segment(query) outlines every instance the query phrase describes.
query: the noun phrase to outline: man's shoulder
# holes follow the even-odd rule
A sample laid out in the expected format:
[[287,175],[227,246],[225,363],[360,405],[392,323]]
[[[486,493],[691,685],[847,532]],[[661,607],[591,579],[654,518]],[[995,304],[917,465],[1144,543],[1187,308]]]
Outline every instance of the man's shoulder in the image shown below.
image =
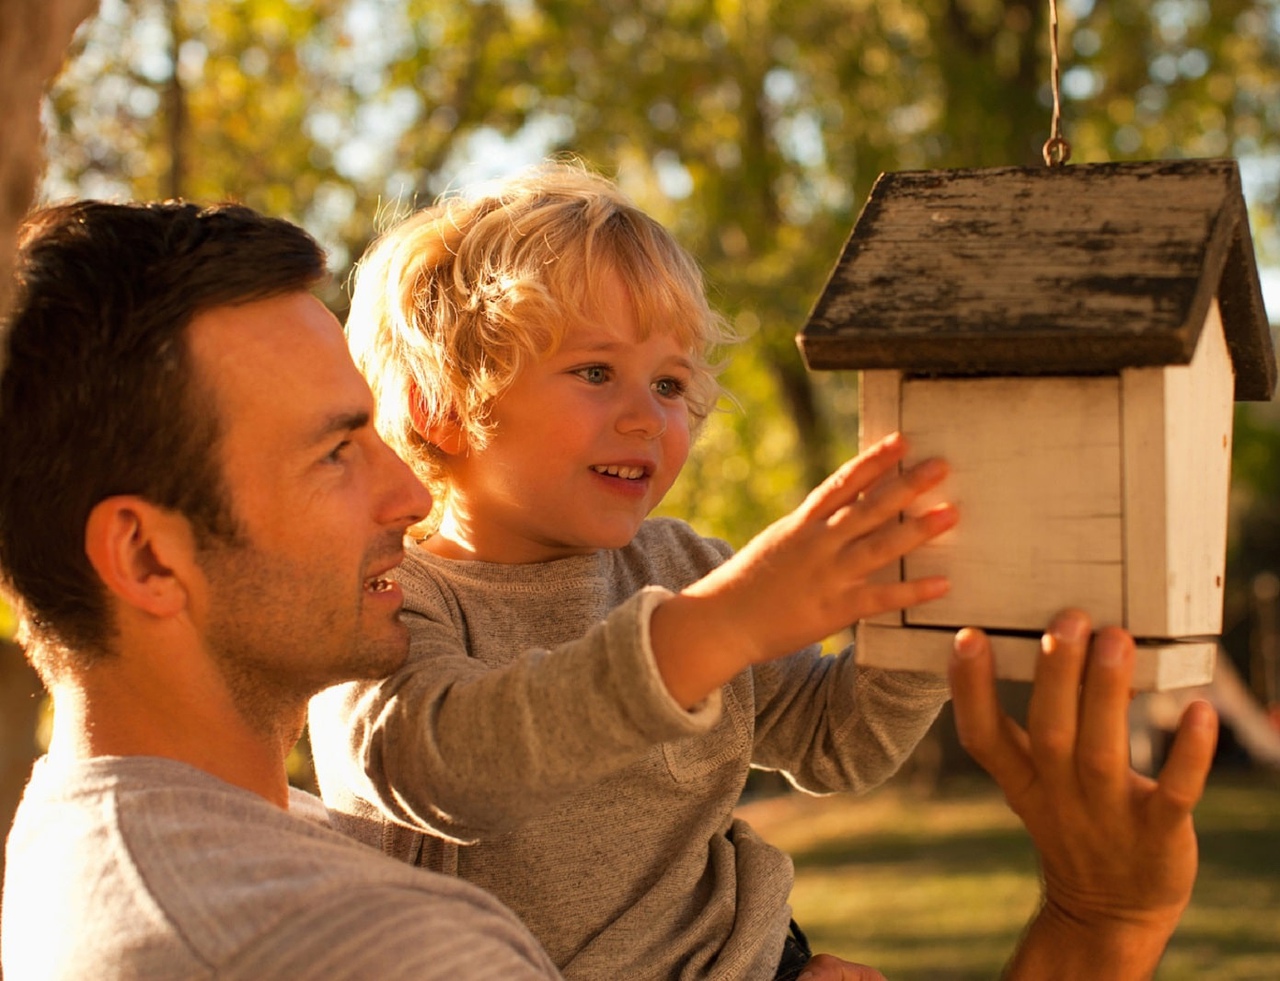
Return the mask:
[[[297,924],[345,921],[348,929],[384,937],[383,919],[407,918],[425,928],[468,919],[491,900],[470,894],[468,885],[398,863],[323,826],[314,811],[304,820],[253,795],[172,761],[123,761],[57,781],[46,774],[21,809],[9,847],[4,916],[6,966],[48,957],[49,946],[65,951],[68,968],[60,976],[72,976],[86,964],[117,965],[119,974],[153,972],[246,977],[270,964],[302,964],[330,955],[298,933]],[[432,935],[419,942],[453,948],[455,940]],[[351,950],[346,955],[365,965],[372,952]],[[494,903],[488,918],[501,925],[505,912]],[[298,806],[311,807],[306,797],[294,797]],[[50,908],[65,911],[54,919],[47,915]]]

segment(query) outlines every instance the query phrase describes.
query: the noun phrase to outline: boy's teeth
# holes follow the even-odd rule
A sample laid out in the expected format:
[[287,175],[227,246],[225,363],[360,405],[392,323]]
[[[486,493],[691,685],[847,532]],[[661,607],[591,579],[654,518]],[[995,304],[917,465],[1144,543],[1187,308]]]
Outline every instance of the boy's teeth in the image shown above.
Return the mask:
[[377,592],[388,591],[392,586],[392,581],[383,577],[374,577],[366,581],[366,587],[372,591]]
[[644,475],[644,467],[626,466],[608,465],[606,466],[596,466],[592,468],[599,473],[631,480],[638,479]]

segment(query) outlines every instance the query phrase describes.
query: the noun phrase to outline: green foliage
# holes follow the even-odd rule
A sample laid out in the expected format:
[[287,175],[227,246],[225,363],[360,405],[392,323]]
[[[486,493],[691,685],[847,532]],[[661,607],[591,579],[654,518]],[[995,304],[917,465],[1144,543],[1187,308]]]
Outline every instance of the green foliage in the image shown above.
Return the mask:
[[[303,223],[331,247],[338,282],[387,218],[458,183],[508,170],[550,152],[572,152],[617,178],[639,203],[666,223],[703,263],[714,299],[746,336],[724,380],[738,403],[713,419],[665,507],[738,544],[793,503],[856,445],[855,390],[850,378],[807,373],[793,343],[877,174],[906,169],[1038,164],[1051,121],[1048,4],[1039,0],[588,0],[133,0],[103,0],[101,14],[83,34],[82,50],[51,99],[49,192],[238,199]],[[1280,263],[1280,239],[1273,223],[1280,183],[1274,172],[1280,148],[1280,11],[1276,0],[1061,0],[1063,130],[1077,161],[1235,154],[1246,164],[1259,255]],[[1270,424],[1243,425],[1237,435],[1239,504],[1249,514],[1274,513],[1274,438]]]

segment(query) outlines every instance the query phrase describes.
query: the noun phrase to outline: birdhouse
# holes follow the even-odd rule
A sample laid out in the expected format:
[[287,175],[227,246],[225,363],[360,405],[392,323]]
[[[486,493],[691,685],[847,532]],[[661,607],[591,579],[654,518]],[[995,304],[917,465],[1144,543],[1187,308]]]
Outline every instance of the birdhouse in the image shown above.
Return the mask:
[[936,455],[948,459],[952,474],[933,500],[953,500],[962,513],[958,527],[907,556],[886,578],[949,577],[952,591],[943,599],[858,624],[857,652],[864,664],[944,672],[956,628],[976,625],[990,634],[1000,677],[1031,680],[1041,633],[1055,612],[1069,605],[1087,610],[1095,624],[1121,624],[1137,638],[1136,688],[1163,689],[1209,682],[1221,626],[1234,401],[1271,399],[1278,375],[1237,167],[1231,159],[886,174],[877,181],[798,341],[810,369],[860,370],[860,441],[864,446],[896,430],[907,436],[913,460]]

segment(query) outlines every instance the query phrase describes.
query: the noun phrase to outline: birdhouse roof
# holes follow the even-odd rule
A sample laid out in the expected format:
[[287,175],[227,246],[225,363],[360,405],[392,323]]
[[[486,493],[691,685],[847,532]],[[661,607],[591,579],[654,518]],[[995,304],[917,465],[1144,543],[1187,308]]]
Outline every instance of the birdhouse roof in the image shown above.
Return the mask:
[[1275,350],[1265,312],[1237,163],[1227,159],[888,173],[877,181],[815,307],[797,339],[808,366],[817,369],[889,368],[926,374],[1075,374],[1190,362],[1213,299],[1217,298],[1235,373],[1237,400],[1270,400],[1278,379]]

